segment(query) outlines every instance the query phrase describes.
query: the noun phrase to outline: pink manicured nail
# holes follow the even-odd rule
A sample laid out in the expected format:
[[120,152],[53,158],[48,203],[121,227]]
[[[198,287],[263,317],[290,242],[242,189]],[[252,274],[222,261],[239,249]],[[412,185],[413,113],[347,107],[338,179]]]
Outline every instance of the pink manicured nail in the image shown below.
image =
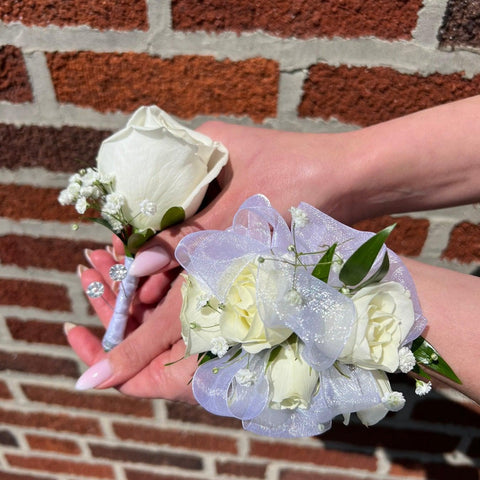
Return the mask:
[[104,359],[93,365],[89,369],[85,371],[77,381],[74,389],[81,390],[86,390],[94,388],[112,376],[113,372],[110,363],[108,359]]
[[83,254],[84,252],[84,256],[90,265],[93,266],[93,264],[91,260],[91,256],[92,250],[90,249],[84,249]]
[[157,272],[170,263],[171,259],[167,252],[162,247],[156,246],[138,253],[129,269],[129,274],[136,277],[146,276]]
[[76,271],[78,276],[81,278],[83,274],[88,268],[86,266],[79,264],[78,266],[77,264],[77,269]]

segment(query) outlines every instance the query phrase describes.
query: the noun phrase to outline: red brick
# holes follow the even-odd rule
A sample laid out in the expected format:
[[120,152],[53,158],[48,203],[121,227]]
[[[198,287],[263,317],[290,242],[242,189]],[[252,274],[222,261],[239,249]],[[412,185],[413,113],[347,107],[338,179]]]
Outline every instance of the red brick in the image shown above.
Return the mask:
[[467,222],[461,222],[452,229],[447,247],[442,253],[442,258],[449,260],[455,260],[463,263],[480,262],[480,224],[478,225]]
[[0,262],[4,264],[12,264],[22,268],[33,267],[47,269],[55,269],[60,271],[75,272],[78,264],[85,263],[85,258],[83,254],[83,249],[100,249],[106,245],[89,241],[75,241],[44,237],[35,238],[23,235],[12,235],[0,236]]
[[40,282],[14,279],[0,279],[0,305],[14,305],[22,307],[33,307],[51,311],[55,310],[60,311],[71,311],[71,305],[67,290],[64,286]]
[[218,61],[208,56],[177,56],[170,59],[164,59],[143,54],[131,53],[58,52],[46,54],[58,101],[62,103],[72,103],[79,106],[90,107],[102,112],[116,111],[131,112],[141,105],[157,104],[165,110],[180,117],[191,118],[198,114],[213,115],[221,114],[247,115],[257,122],[276,115],[279,77],[279,67],[275,61],[257,58],[236,62],[229,60]]
[[[56,345],[67,346],[68,344],[63,329],[63,325],[58,323],[52,323],[41,320],[24,320],[13,317],[6,317],[6,323],[11,335],[13,339],[30,343],[34,343]],[[95,334],[98,338],[102,338],[104,331],[104,327],[89,327],[90,331]]]
[[41,475],[41,476],[26,474],[27,473],[15,473],[10,471],[8,472],[2,469],[0,469],[0,478],[3,480],[56,480],[52,477],[47,477],[42,474]]
[[147,8],[145,0],[104,0],[100,2],[96,0],[69,1],[63,0],[25,0],[21,1],[15,0],[3,0],[0,5],[0,18],[4,23],[20,22],[28,26],[36,25],[45,27],[51,24],[61,26],[87,25],[100,30],[148,30]]
[[[356,475],[336,474],[330,473],[308,472],[301,471],[293,469],[286,469],[280,471],[279,480],[354,480],[360,478]],[[364,480],[373,480],[373,477],[369,476],[362,476],[361,479]]]
[[357,223],[353,227],[359,230],[366,231],[377,232],[395,223],[396,227],[390,235],[386,243],[388,247],[399,255],[416,256],[420,255],[428,234],[430,223],[428,219],[415,219],[407,216],[397,217],[393,217],[387,215],[376,218],[364,220]]
[[53,452],[65,454],[80,454],[81,450],[77,442],[61,438],[48,437],[43,435],[33,434],[27,434],[26,437],[29,446],[32,450],[36,450]]
[[5,399],[12,399],[13,397],[6,383],[2,380],[0,380],[0,398]]
[[9,124],[0,124],[0,167],[16,170],[20,168],[41,167],[50,171],[74,173],[81,168],[92,167],[96,165],[96,156],[101,142],[113,132],[109,131],[67,126],[59,128],[35,126],[17,126]]
[[[152,473],[151,471],[147,471],[135,469],[127,468],[126,467],[125,472],[127,480],[179,480],[185,478],[174,474],[173,475]],[[200,480],[200,477],[193,477],[189,471],[188,476],[188,480]]]
[[36,375],[61,375],[75,378],[79,376],[79,372],[77,364],[74,360],[67,359],[59,357],[53,357],[46,355],[21,352],[16,351],[10,352],[0,350],[0,370],[10,370],[19,372],[30,373]]
[[348,38],[366,36],[374,36],[385,39],[411,38],[411,33],[417,22],[417,13],[422,5],[421,0],[344,0],[340,2],[336,0],[263,0],[259,2],[252,2],[248,0],[237,0],[233,2],[226,2],[222,0],[205,0],[201,2],[194,0],[172,0],[172,21],[174,29],[190,31],[204,30],[211,32],[233,31],[240,33],[247,31],[261,30],[282,37],[290,37],[305,38],[338,36]]
[[5,184],[0,186],[0,217],[8,217],[13,220],[30,219],[37,219],[46,221],[75,222],[79,221],[79,216],[73,206],[63,206],[58,203],[58,196],[61,189],[49,188],[42,188],[26,185]]
[[266,472],[266,464],[260,464],[236,461],[216,461],[216,470],[217,474],[222,475],[237,476],[251,478],[257,478],[261,479],[265,478]]
[[443,23],[438,35],[441,47],[455,49],[458,47],[480,48],[480,27],[478,21],[480,13],[480,3],[475,0],[449,0],[443,20]]
[[234,454],[238,452],[236,439],[223,436],[212,435],[195,432],[189,432],[182,430],[161,429],[147,426],[118,423],[114,423],[113,428],[116,435],[123,440],[133,440],[141,442],[161,444],[176,447],[201,450],[224,452]]
[[[16,103],[32,102],[33,96],[27,71],[21,50],[11,45],[0,46],[0,100]],[[2,7],[0,3],[0,12]]]
[[47,457],[24,456],[11,454],[5,454],[6,459],[11,466],[25,469],[36,470],[44,472],[60,473],[72,475],[77,475],[82,478],[89,477],[111,479],[115,479],[114,471],[110,465],[97,463],[95,464],[84,462],[76,462],[68,460],[58,459]]
[[151,401],[146,399],[140,399],[123,396],[119,394],[111,394],[102,392],[90,393],[30,385],[22,385],[22,389],[29,400],[68,407],[88,409],[107,413],[129,415],[137,417],[153,417],[153,409]]
[[311,67],[307,79],[304,84],[304,95],[297,111],[301,117],[320,117],[324,119],[336,118],[344,122],[365,126],[377,123],[448,102],[480,94],[480,74],[468,80],[461,73],[445,74],[434,74],[426,76],[404,74],[387,67],[350,67],[344,66],[336,67],[321,63]]
[[242,429],[241,423],[239,420],[229,417],[221,417],[211,414],[199,406],[193,406],[177,402],[167,402],[168,418],[173,420],[177,420],[197,424],[203,424],[217,427],[221,427],[237,429]]
[[251,456],[259,457],[304,463],[308,463],[326,466],[331,466],[349,468],[354,468],[369,471],[375,471],[377,467],[376,460],[373,456],[334,450],[325,450],[327,449],[288,444],[276,443],[274,446],[269,442],[254,439],[249,443],[251,444],[250,453]]
[[41,412],[22,412],[0,408],[0,423],[39,429],[47,429],[56,431],[76,433],[83,435],[92,435],[99,436],[102,434],[100,426],[97,420],[78,416],[73,416],[61,414],[57,415]]
[[198,456],[159,451],[160,450],[151,450],[119,446],[113,446],[97,444],[88,444],[93,457],[119,461],[124,462],[142,463],[159,466],[179,467],[186,470],[201,470],[203,467],[202,459]]

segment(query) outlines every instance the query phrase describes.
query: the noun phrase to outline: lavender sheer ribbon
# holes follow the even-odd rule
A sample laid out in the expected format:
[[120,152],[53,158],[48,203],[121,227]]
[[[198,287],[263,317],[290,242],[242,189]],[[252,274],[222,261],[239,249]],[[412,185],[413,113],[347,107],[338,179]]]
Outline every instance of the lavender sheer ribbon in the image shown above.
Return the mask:
[[[355,309],[350,299],[311,275],[312,267],[294,269],[288,262],[292,255],[288,248],[293,242],[293,236],[284,220],[271,206],[265,196],[257,195],[245,201],[234,218],[233,225],[225,231],[202,231],[187,236],[179,244],[176,251],[177,261],[192,275],[204,283],[220,301],[224,301],[233,281],[246,264],[264,255],[265,261],[259,265],[257,283],[257,308],[264,324],[269,327],[289,327],[304,343],[303,359],[319,373],[319,388],[307,409],[274,409],[269,406],[268,383],[264,374],[269,351],[253,355],[232,348],[224,357],[212,360],[198,367],[193,380],[193,393],[203,407],[214,414],[240,418],[246,430],[273,437],[295,437],[316,435],[330,428],[332,418],[340,414],[347,414],[367,409],[381,402],[376,382],[371,372],[359,368],[343,366],[342,374],[334,363],[345,345],[355,321]],[[355,230],[340,223],[307,204],[303,203],[299,206],[307,215],[309,223],[295,231],[296,252],[320,252],[334,243],[338,244],[337,253],[345,260],[373,234]],[[412,279],[398,257],[388,250],[391,266],[387,279],[397,281],[410,291],[416,314],[416,322],[404,343],[419,336],[425,325]],[[248,387],[237,384],[236,373],[247,365],[256,380]],[[302,307],[288,303],[286,294],[293,284],[303,300]],[[303,263],[314,265],[321,258],[321,254],[302,256]],[[379,268],[384,252],[389,249],[384,248],[371,271]],[[328,284],[340,283],[333,270]],[[277,261],[279,257],[287,261]]]

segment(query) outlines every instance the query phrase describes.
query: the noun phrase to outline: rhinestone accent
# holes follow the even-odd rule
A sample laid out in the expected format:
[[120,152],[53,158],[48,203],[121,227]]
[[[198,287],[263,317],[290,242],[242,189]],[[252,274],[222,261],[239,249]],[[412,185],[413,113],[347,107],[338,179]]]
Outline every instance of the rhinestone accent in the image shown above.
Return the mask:
[[127,268],[122,264],[115,264],[110,268],[109,273],[110,278],[114,281],[122,281],[127,275]]
[[93,282],[88,285],[88,286],[86,290],[86,293],[89,298],[97,298],[101,297],[104,293],[104,285],[100,282]]

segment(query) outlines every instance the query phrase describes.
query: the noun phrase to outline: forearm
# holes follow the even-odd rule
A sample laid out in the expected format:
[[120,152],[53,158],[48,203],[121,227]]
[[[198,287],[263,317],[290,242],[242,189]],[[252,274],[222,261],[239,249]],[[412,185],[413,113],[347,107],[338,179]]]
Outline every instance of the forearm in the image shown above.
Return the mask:
[[348,149],[347,153],[350,157],[348,165],[352,176],[356,179],[352,196],[353,221],[383,214],[429,209],[477,202],[480,198],[480,95],[426,110],[360,130],[344,134]]
[[479,362],[480,358],[479,348],[480,342],[479,316],[480,308],[480,297],[477,293],[480,288],[480,278],[424,264],[410,259],[403,259],[413,278],[417,289],[423,312],[428,321],[428,325],[423,335],[437,350],[453,369],[462,382],[461,386],[449,383],[480,404]]

